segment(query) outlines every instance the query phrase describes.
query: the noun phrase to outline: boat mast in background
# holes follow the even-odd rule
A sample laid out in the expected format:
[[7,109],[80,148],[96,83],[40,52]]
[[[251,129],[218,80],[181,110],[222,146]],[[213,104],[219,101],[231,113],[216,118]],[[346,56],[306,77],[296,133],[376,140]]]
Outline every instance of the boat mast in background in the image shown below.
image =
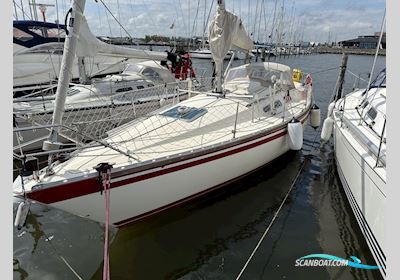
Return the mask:
[[[367,84],[366,92],[368,91],[372,81],[373,74],[375,67],[378,54],[379,50],[381,46],[382,36],[383,36],[383,32],[385,25],[386,14],[386,10],[385,8],[381,26],[380,34],[379,39],[376,48],[376,50],[372,67],[369,77],[368,86]],[[367,95],[365,95],[364,100],[367,98]]]

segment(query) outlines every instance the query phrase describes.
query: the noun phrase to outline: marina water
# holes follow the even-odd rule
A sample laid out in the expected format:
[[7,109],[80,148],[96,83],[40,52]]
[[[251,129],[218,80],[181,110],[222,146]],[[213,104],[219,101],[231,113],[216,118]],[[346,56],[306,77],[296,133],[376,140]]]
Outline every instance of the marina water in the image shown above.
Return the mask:
[[[304,142],[302,151],[288,153],[264,168],[216,192],[121,229],[113,229],[110,250],[110,263],[111,279],[235,279],[275,213],[304,161],[304,166],[285,205],[241,278],[250,279],[381,279],[379,271],[344,267],[295,267],[296,259],[309,254],[319,253],[330,254],[346,259],[355,256],[364,264],[376,265],[350,208],[336,171],[332,143],[320,144],[320,128],[315,130],[308,125],[304,132]],[[19,231],[14,228],[13,239],[14,251],[13,255],[14,279],[78,279],[72,269],[84,279],[102,279],[102,269],[104,226],[53,208],[36,204],[31,207],[26,226]],[[331,54],[299,55],[270,59],[312,74],[315,103],[321,108],[321,115],[323,120],[340,70],[341,55]],[[347,69],[367,80],[374,56],[358,56],[350,55]],[[198,73],[212,74],[212,63],[208,60],[194,60],[193,64]],[[343,92],[350,92],[356,78],[347,71]],[[379,56],[374,75],[385,66],[385,57]],[[233,66],[241,65],[244,61],[234,61]],[[14,204],[14,215],[18,205]],[[365,82],[359,86],[366,86]]]

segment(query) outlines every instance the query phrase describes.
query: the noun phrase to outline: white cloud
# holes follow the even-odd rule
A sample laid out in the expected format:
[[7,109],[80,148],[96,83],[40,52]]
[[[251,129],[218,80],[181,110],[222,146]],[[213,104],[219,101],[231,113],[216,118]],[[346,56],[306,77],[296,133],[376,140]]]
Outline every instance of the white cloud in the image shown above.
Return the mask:
[[[296,14],[295,23],[298,33],[304,33],[304,39],[311,41],[323,41],[327,39],[330,32],[333,39],[342,40],[379,31],[383,14],[384,0],[349,1],[345,0],[285,0],[285,5],[286,16],[283,24],[288,32],[291,23],[289,21],[293,2]],[[170,36],[186,36],[191,33],[194,25],[194,35],[202,36],[204,10],[208,14],[212,0],[207,0],[207,7],[205,7],[206,0],[201,0],[198,12],[197,11],[197,0],[119,0],[106,0],[105,2],[116,18],[120,18],[122,24],[133,37],[144,37],[144,35],[155,34]],[[266,17],[262,14],[261,22],[259,16],[262,7],[256,7],[256,1],[251,1],[252,5],[249,8],[247,0],[233,0],[227,1],[226,8],[240,15],[248,33],[255,31],[261,38],[265,38],[271,31],[274,6],[274,1],[264,1],[266,5],[265,9]],[[94,34],[99,35],[110,35],[117,36],[121,34],[120,27],[99,1],[96,3],[90,0],[86,0],[85,15]],[[60,22],[64,21],[65,12],[69,7],[69,0],[58,0]],[[47,19],[54,22],[57,17],[56,8],[49,7],[46,12]],[[29,16],[28,0],[23,0],[25,11]],[[55,0],[42,0],[41,3],[48,3],[55,4]],[[282,0],[278,0],[277,11],[280,11]],[[215,12],[215,3],[210,15],[211,19]],[[174,30],[168,28],[174,22]],[[197,13],[197,21],[193,22]],[[20,19],[23,13],[19,12]],[[126,35],[122,30],[122,36]],[[260,32],[257,31],[260,25]]]

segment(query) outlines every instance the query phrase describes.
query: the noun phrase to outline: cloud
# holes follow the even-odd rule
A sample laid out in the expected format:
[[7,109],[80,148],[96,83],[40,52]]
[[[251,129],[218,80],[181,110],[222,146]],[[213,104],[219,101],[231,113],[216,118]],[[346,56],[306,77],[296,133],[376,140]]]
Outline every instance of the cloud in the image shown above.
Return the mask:
[[[275,15],[276,28],[281,21],[282,33],[292,33],[292,38],[302,38],[309,41],[326,41],[330,33],[332,41],[335,37],[339,40],[349,39],[379,31],[385,5],[385,0],[379,0],[284,0],[286,6],[282,7],[283,0],[278,0]],[[121,23],[133,37],[144,37],[145,35],[156,34],[168,36],[177,36],[202,35],[204,18],[210,11],[210,19],[215,15],[215,6],[210,10],[211,0],[189,0],[106,0],[105,3],[117,19],[121,18]],[[262,1],[251,1],[250,7],[247,0],[231,0],[226,2],[227,9],[239,14],[246,29],[249,33],[253,32],[262,39],[266,39],[272,28],[274,6],[275,1],[264,0],[265,7],[261,6]],[[98,35],[127,36],[119,25],[106,10],[101,1],[95,2],[90,0],[86,0],[85,13],[90,27],[94,34]],[[69,0],[58,0],[59,16],[61,22],[63,22],[65,14],[69,7]],[[46,12],[47,20],[55,22],[57,15],[55,7],[49,7]],[[28,0],[23,0],[26,13],[30,14],[28,6]],[[42,0],[41,3],[49,3],[54,4],[55,0]],[[168,29],[174,21],[174,29]],[[283,9],[284,14],[280,15]]]

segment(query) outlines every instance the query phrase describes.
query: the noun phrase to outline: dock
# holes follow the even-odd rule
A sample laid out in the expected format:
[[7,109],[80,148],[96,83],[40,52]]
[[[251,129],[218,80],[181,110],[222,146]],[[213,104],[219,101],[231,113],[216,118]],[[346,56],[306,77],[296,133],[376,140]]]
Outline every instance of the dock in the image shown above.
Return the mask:
[[[355,55],[375,55],[376,50],[374,49],[367,49],[355,48],[331,47],[327,47],[323,46],[325,47],[317,47],[313,49],[313,53],[324,54],[343,54],[343,53]],[[386,49],[380,49],[377,55],[386,56]]]

